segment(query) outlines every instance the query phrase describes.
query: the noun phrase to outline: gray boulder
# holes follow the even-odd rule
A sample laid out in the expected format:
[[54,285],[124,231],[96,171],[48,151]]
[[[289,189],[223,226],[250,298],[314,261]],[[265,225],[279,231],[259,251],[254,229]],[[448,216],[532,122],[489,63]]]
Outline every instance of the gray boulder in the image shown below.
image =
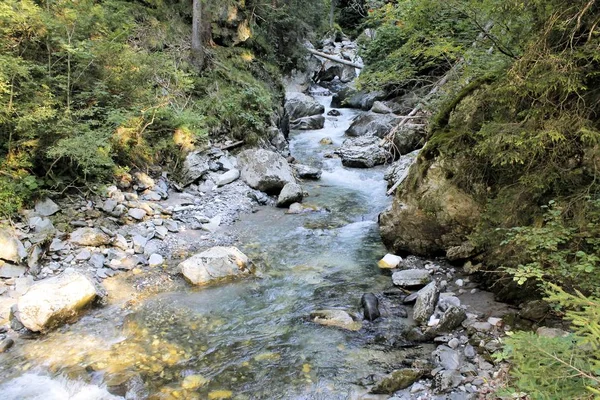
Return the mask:
[[58,205],[50,199],[47,198],[41,201],[40,201],[35,204],[35,209],[36,213],[44,217],[47,217],[55,214],[61,209]]
[[285,185],[279,195],[277,202],[277,207],[286,207],[294,203],[301,202],[304,196],[302,187],[296,183],[289,182]]
[[194,151],[187,155],[180,172],[180,182],[183,186],[187,186],[197,181],[210,171],[208,155],[201,151]]
[[443,333],[449,333],[460,325],[467,317],[465,310],[460,307],[452,305],[446,309],[442,315],[438,324],[431,330],[432,334],[437,335]]
[[371,109],[375,101],[381,100],[386,97],[383,91],[370,92],[358,91],[349,85],[341,90],[332,97],[331,108],[340,108],[344,107],[361,109],[366,111]]
[[292,166],[295,171],[298,178],[303,179],[308,179],[317,180],[321,178],[322,172],[320,169],[313,167],[301,164],[292,164]]
[[405,270],[397,271],[393,273],[392,278],[394,285],[402,287],[411,287],[424,286],[431,282],[431,278],[430,274],[427,270],[415,269]]
[[71,320],[79,315],[80,311],[90,304],[97,296],[96,289],[91,281],[80,273],[67,271],[58,276],[40,281],[30,287],[28,291],[18,299],[17,304],[20,322],[27,328],[35,332],[43,332]]
[[391,155],[386,149],[380,146],[380,139],[372,136],[366,136],[345,140],[340,148],[335,152],[341,157],[343,165],[347,167],[360,168],[371,168],[377,165],[381,165],[385,163],[390,159]]
[[0,261],[0,278],[17,278],[22,276],[25,274],[26,268],[22,266],[5,263],[2,261]]
[[111,241],[110,237],[100,230],[95,228],[79,228],[71,233],[70,242],[76,245],[83,246],[92,246],[96,247],[106,245],[108,245]]
[[356,117],[352,122],[350,126],[345,133],[349,137],[370,136],[376,136],[380,138],[384,137],[400,122],[400,118],[391,114],[364,113]]
[[15,263],[19,263],[28,255],[22,243],[9,231],[5,229],[0,229],[0,259],[11,262]]
[[436,282],[431,282],[418,292],[413,314],[413,318],[417,323],[426,323],[435,310],[435,308],[439,298],[440,292],[439,288]]
[[295,181],[291,168],[286,159],[280,155],[274,152],[262,149],[246,150],[239,154],[238,161],[241,171],[241,178],[252,188],[271,194],[278,194],[286,184]]
[[128,210],[128,215],[136,220],[143,220],[147,213],[144,209],[138,208],[133,208]]
[[316,130],[324,128],[325,118],[323,115],[317,115],[315,116],[310,116],[297,119],[290,122],[290,129],[297,130]]
[[381,114],[388,114],[393,113],[393,111],[386,103],[386,102],[379,101],[375,101],[370,111],[374,113]]
[[384,178],[388,182],[390,186],[397,182],[400,178],[408,173],[408,169],[414,164],[419,153],[419,149],[408,154],[403,155],[390,166],[386,171]]
[[325,110],[324,106],[311,97],[299,92],[286,93],[285,109],[291,121],[305,117],[323,114]]
[[203,285],[227,278],[235,278],[249,276],[252,272],[248,257],[235,247],[214,247],[197,254],[180,263],[178,266],[185,278],[191,283],[195,285]]

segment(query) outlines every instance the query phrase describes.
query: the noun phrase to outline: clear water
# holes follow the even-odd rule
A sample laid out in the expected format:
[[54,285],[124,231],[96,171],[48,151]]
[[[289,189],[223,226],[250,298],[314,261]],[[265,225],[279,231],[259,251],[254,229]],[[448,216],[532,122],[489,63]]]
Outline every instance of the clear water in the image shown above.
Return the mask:
[[[256,261],[260,275],[252,279],[199,289],[181,286],[180,290],[148,297],[136,304],[115,304],[91,313],[77,324],[52,333],[43,339],[22,344],[8,356],[2,358],[0,393],[2,399],[61,399],[79,387],[84,395],[74,399],[113,399],[104,388],[110,385],[112,393],[123,395],[131,381],[128,398],[176,399],[180,398],[293,399],[338,399],[361,398],[365,391],[361,383],[372,374],[386,372],[406,359],[426,350],[394,348],[381,338],[399,336],[406,320],[385,317],[354,332],[320,326],[309,321],[311,311],[324,308],[339,308],[359,314],[360,297],[366,292],[379,293],[390,287],[390,278],[379,271],[376,261],[386,252],[379,238],[377,216],[390,202],[385,196],[384,167],[365,170],[343,168],[339,159],[323,157],[344,140],[343,134],[358,111],[343,110],[340,117],[328,117],[324,130],[291,133],[291,152],[301,163],[323,167],[322,180],[302,184],[309,194],[304,203],[329,210],[299,215],[286,215],[284,210],[266,207],[253,214],[245,216],[233,228],[239,235],[239,247]],[[190,389],[185,380],[189,375],[202,377],[202,386]],[[318,142],[325,137],[332,138],[334,145],[324,146]],[[320,101],[329,108],[330,97],[319,97]]]

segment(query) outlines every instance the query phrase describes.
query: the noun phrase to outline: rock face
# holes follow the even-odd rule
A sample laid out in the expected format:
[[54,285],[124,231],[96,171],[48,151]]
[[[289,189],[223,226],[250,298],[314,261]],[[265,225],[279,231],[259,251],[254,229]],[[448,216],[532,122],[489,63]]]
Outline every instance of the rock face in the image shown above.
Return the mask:
[[347,330],[353,331],[357,331],[361,329],[362,325],[359,321],[355,321],[350,314],[345,311],[341,310],[319,310],[311,313],[311,317],[315,323],[326,326],[331,326],[341,328]]
[[301,186],[295,183],[287,183],[283,188],[279,195],[277,202],[277,207],[286,207],[294,203],[297,203],[302,201],[304,195],[303,190]]
[[309,96],[299,92],[286,93],[286,98],[285,109],[291,121],[306,117],[323,114],[325,110],[324,106],[317,102],[316,100]]
[[290,129],[297,130],[316,130],[324,128],[325,118],[323,115],[316,115],[314,116],[310,116],[297,119],[290,122]]
[[375,136],[382,138],[388,134],[400,120],[400,118],[391,114],[381,115],[383,114],[369,113],[365,113],[356,117],[352,122],[350,126],[346,131],[345,134],[350,137],[369,136]]
[[337,151],[342,160],[342,164],[347,167],[360,168],[371,168],[377,165],[381,165],[388,161],[391,157],[391,154],[385,149],[379,145],[380,139],[372,136],[365,136],[352,139],[347,139]]
[[[480,207],[475,200],[447,179],[446,171],[438,161],[428,168],[425,176],[417,177],[413,176],[422,173],[420,168],[412,168],[408,178],[400,188],[393,202],[392,209],[380,215],[380,226],[381,234],[385,244],[395,251],[407,251],[414,254],[427,255],[445,252],[448,248],[461,245],[475,226],[479,219]],[[410,181],[418,181],[415,185],[406,185]]]
[[22,243],[9,232],[10,231],[4,229],[0,229],[0,259],[11,262],[18,263],[26,257],[27,253]]
[[96,289],[90,280],[80,273],[74,272],[65,272],[58,276],[40,281],[29,288],[27,292],[19,298],[17,305],[21,323],[27,328],[35,332],[44,332],[72,319],[78,315],[82,309],[89,305],[97,296]]
[[213,248],[197,254],[179,264],[179,268],[186,279],[191,283],[195,285],[203,285],[227,278],[234,278],[248,276],[252,273],[248,257],[235,247],[213,247]]
[[110,243],[110,237],[100,230],[93,228],[79,228],[71,233],[70,239],[71,243],[82,246],[92,246],[96,247],[106,245]]
[[253,149],[246,150],[239,154],[238,160],[241,170],[241,178],[252,188],[271,194],[278,194],[286,184],[295,181],[291,168],[285,158],[278,154],[264,149]]

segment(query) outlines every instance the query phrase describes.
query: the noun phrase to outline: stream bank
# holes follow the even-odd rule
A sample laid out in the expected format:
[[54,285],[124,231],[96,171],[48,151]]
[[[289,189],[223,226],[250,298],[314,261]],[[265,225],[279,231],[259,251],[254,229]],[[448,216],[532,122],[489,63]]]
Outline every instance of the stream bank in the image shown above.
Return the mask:
[[[273,207],[275,199],[249,187],[243,179],[217,185],[224,175],[240,167],[229,153],[216,151],[193,155],[193,166],[200,166],[202,179],[179,194],[165,177],[152,183],[141,175],[128,192],[110,187],[107,196],[92,202],[62,203],[54,214],[76,210],[80,219],[103,241],[83,244],[66,235],[51,241],[47,256],[56,268],[40,267],[41,280],[72,267],[104,286],[104,307],[89,310],[79,321],[51,331],[46,336],[32,335],[14,324],[8,335],[17,343],[2,358],[0,393],[6,398],[35,398],[51,391],[58,399],[81,390],[91,399],[130,398],[134,399],[207,398],[270,399],[274,398],[355,399],[384,398],[473,398],[489,390],[490,381],[503,377],[488,355],[499,349],[497,337],[509,326],[498,319],[509,311],[445,261],[406,257],[394,275],[406,268],[421,271],[437,287],[425,325],[432,324],[452,307],[462,309],[465,318],[445,334],[425,337],[415,330],[413,310],[405,288],[394,286],[390,271],[381,270],[376,262],[386,254],[377,225],[378,215],[389,206],[384,178],[388,157],[376,158],[355,151],[350,158],[371,168],[353,169],[344,165],[344,154],[337,150],[347,139],[346,130],[366,113],[353,109],[331,109],[332,96],[320,88],[315,93],[315,114],[298,117],[322,122],[323,129],[291,131],[288,147],[298,162],[321,171],[319,180],[302,180],[304,203],[287,210]],[[258,274],[243,280],[196,288],[183,281],[176,264],[190,255],[210,247],[236,245],[254,261]],[[323,310],[347,316],[358,330],[316,325],[311,315],[323,315]],[[360,302],[364,293],[375,293],[382,317],[372,322],[362,320]],[[9,304],[32,284],[30,277],[12,277],[5,298]],[[49,217],[31,216],[37,224],[23,241],[32,240]],[[94,265],[90,261],[93,253],[102,255],[102,262]],[[164,260],[156,266],[149,262],[155,253]],[[104,217],[122,205],[120,216]],[[375,106],[376,95],[361,104]],[[122,253],[115,252],[116,243],[122,244]],[[76,256],[87,250],[91,258]],[[313,122],[295,126],[309,129]],[[410,381],[403,380],[410,371]]]

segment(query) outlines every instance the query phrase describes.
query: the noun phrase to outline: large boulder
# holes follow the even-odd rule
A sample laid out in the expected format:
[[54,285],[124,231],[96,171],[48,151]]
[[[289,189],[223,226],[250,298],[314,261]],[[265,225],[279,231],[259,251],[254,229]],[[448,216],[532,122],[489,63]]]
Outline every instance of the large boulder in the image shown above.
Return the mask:
[[304,117],[290,121],[290,129],[297,130],[316,130],[324,128],[325,118],[323,115],[316,115],[314,116],[310,116]]
[[324,106],[311,97],[302,93],[296,92],[286,93],[286,98],[285,109],[291,121],[305,117],[308,117],[323,114],[325,110]]
[[82,309],[89,305],[97,296],[97,292],[93,283],[85,276],[77,272],[65,272],[60,275],[40,281],[30,287],[18,300],[17,304],[19,319],[25,327],[35,332],[43,332],[53,328],[63,323],[71,321],[79,315]]
[[103,232],[99,229],[93,228],[79,228],[71,233],[70,238],[71,243],[81,246],[92,246],[96,247],[106,245],[108,245],[111,241],[110,237]]
[[286,159],[280,155],[274,152],[262,149],[246,150],[239,154],[238,159],[238,163],[240,167],[242,180],[247,183],[250,187],[271,194],[278,194],[286,184],[295,181],[291,168]]
[[180,183],[185,186],[187,186],[197,181],[210,171],[209,161],[210,159],[208,155],[201,151],[195,151],[188,154],[185,159],[180,172]]
[[481,208],[474,198],[459,188],[448,178],[449,173],[440,161],[431,163],[430,167],[412,168],[408,177],[400,187],[395,198],[391,209],[381,214],[379,219],[381,234],[385,244],[396,253],[405,251],[420,255],[444,254],[448,248],[460,245],[465,242],[479,220]]
[[295,171],[298,178],[302,179],[306,179],[317,180],[321,178],[322,172],[319,168],[309,166],[301,164],[292,164],[292,166]]
[[15,263],[19,263],[28,255],[22,243],[8,230],[4,229],[0,229],[0,259],[11,262]]
[[345,133],[348,136],[354,137],[363,136],[376,136],[380,138],[384,137],[400,122],[400,118],[392,114],[378,114],[370,112],[359,115],[355,118]]
[[252,271],[248,257],[235,247],[214,247],[197,254],[180,263],[178,266],[185,278],[191,283],[195,285],[203,285],[228,278],[237,278],[251,275]]
[[366,111],[370,110],[376,101],[381,100],[385,97],[385,92],[381,91],[371,92],[359,91],[351,86],[347,86],[334,95],[331,102],[331,108],[341,108],[343,107],[361,109]]
[[384,148],[380,144],[381,139],[373,136],[364,136],[366,137],[361,137],[345,140],[340,148],[335,152],[341,157],[342,163],[345,167],[362,168],[371,168],[377,165],[381,165],[390,160],[391,154]]

